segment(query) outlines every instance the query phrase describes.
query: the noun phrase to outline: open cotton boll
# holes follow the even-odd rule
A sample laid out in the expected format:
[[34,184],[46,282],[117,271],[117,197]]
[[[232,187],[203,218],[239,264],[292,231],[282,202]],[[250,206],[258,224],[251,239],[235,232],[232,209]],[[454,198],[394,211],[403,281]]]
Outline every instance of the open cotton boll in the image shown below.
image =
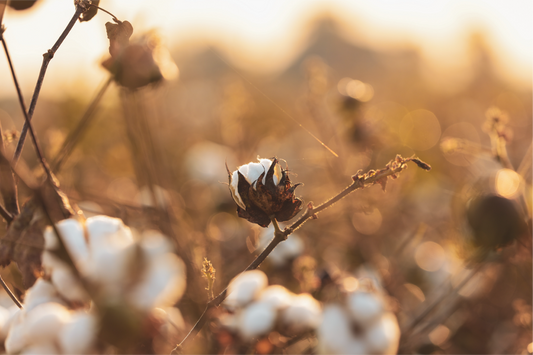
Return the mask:
[[391,312],[386,312],[380,317],[378,321],[371,326],[365,333],[365,340],[368,350],[373,353],[386,354],[397,354],[400,335],[400,330],[395,316]]
[[262,271],[256,270],[252,270],[250,271],[246,271],[236,276],[228,285],[228,296],[224,302],[225,306],[231,309],[234,309],[238,307],[242,307],[251,302],[256,298],[263,289],[267,286],[268,282],[267,276]]
[[288,307],[292,302],[294,294],[289,291],[284,287],[280,285],[272,285],[263,290],[259,297],[257,301],[270,304],[277,309],[282,309]]
[[9,310],[5,308],[0,306],[0,338],[3,331],[7,324],[8,326],[8,322],[11,316],[11,314]]
[[90,298],[82,286],[80,282],[77,278],[72,272],[69,267],[65,265],[60,265],[62,266],[54,268],[51,274],[51,281],[57,290],[58,293],[66,299],[70,301],[87,302],[91,299]]
[[351,333],[350,321],[341,307],[337,305],[327,305],[324,309],[322,316],[322,320],[318,328],[317,334],[319,343],[318,348],[319,353],[324,354],[338,354],[359,353],[364,354],[364,347],[356,348],[358,347],[351,348],[353,337]]
[[160,256],[153,256],[147,261],[148,265],[144,273],[139,282],[130,294],[130,298],[133,304],[139,308],[147,310],[155,306],[170,306],[177,302],[184,292],[186,284],[186,278],[185,267],[182,261],[175,255],[170,253],[166,253]]
[[321,310],[320,303],[309,294],[303,293],[293,297],[289,306],[282,311],[281,316],[282,321],[288,328],[290,332],[297,333],[314,329],[320,324],[321,318]]
[[379,296],[375,294],[366,292],[355,292],[348,295],[347,300],[347,305],[353,319],[357,321],[360,325],[365,327],[380,317],[383,311],[383,303]]
[[[55,225],[60,234],[64,244],[73,260],[78,260],[86,257],[88,251],[83,229],[83,228],[76,219],[71,218],[60,221]],[[50,250],[55,250],[59,248],[59,243],[55,230],[51,227],[49,227],[44,230],[45,249]]]
[[22,355],[35,355],[39,354],[44,355],[57,355],[59,352],[57,348],[53,343],[49,342],[47,343],[41,343],[32,345],[24,349],[25,350],[20,353]]
[[24,323],[26,329],[27,343],[32,344],[44,343],[54,341],[61,330],[64,324],[70,320],[70,314],[69,310],[59,303],[51,302],[47,302],[36,307],[31,311],[26,313],[26,318]]
[[59,344],[64,354],[84,354],[95,353],[93,348],[97,335],[97,320],[94,316],[83,311],[79,311],[72,314],[72,316],[68,322],[64,324],[62,330],[58,336]]
[[240,335],[246,340],[250,340],[266,334],[272,330],[275,324],[277,313],[275,309],[271,304],[262,302],[256,302],[243,309],[239,316],[238,327]]
[[[256,187],[256,182],[259,178],[261,174],[265,174],[262,179],[262,183],[266,185],[266,175],[272,163],[272,159],[259,159],[258,157],[259,163],[252,162],[241,166],[236,170],[232,173],[230,187],[233,193],[236,202],[241,208],[246,209],[246,207],[241,198],[238,191],[238,184],[239,178],[238,173],[239,171],[254,188]],[[282,175],[280,166],[276,165],[274,169],[274,174],[273,179],[275,186],[279,183]]]
[[122,220],[106,216],[97,216],[86,219],[86,228],[89,235],[91,252],[95,252],[101,244],[107,244],[108,237],[113,236],[114,243],[118,244],[121,242],[128,244],[134,241],[133,240],[131,230],[123,224]]
[[5,322],[4,322],[0,331],[0,341],[4,342],[6,338],[12,325],[14,320],[17,315],[21,310],[15,305],[14,305],[8,309],[9,314],[8,317]]
[[55,287],[51,283],[40,278],[35,283],[26,293],[24,301],[24,310],[29,313],[32,309],[41,304],[49,302],[54,302],[61,303],[61,301]]
[[7,353],[11,354],[18,353],[27,345],[26,328],[24,322],[26,314],[25,310],[19,310],[13,317],[7,335],[4,345]]

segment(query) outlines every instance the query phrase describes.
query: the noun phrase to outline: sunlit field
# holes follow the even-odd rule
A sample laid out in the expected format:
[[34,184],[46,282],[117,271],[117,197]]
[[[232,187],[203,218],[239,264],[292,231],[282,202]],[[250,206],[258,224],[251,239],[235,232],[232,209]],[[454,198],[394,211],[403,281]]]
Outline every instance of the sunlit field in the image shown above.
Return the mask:
[[382,2],[332,1],[208,1],[189,3],[174,1],[0,0],[2,52],[0,56],[0,260],[0,351],[18,354],[532,354],[532,62],[530,16],[533,6],[527,1],[433,1]]

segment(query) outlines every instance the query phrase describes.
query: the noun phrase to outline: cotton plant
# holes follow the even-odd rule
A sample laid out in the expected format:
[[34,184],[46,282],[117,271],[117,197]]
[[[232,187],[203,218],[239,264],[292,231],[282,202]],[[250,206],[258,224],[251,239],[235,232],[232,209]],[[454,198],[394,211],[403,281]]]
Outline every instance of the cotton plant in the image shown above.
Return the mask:
[[318,341],[317,351],[322,354],[396,354],[398,349],[400,330],[396,316],[387,307],[384,296],[376,288],[371,286],[373,282],[367,283],[355,282],[356,288],[342,295],[342,301],[338,303],[332,303],[324,306],[322,321],[317,331]]
[[[170,327],[166,324],[180,322],[179,310],[172,307],[181,297],[185,288],[185,270],[183,262],[174,254],[168,240],[158,232],[147,231],[139,235],[124,225],[120,219],[103,216],[95,216],[83,221],[72,218],[61,221],[44,232],[45,246],[42,256],[44,275],[27,291],[22,308],[14,313],[8,321],[9,329],[5,343],[7,353],[92,353],[107,352],[110,344],[123,351],[129,349],[122,343],[107,339],[114,331],[123,332],[126,337],[136,333],[133,328],[131,334],[125,334],[133,321],[154,328],[155,333]],[[56,233],[58,233],[77,271],[59,257],[60,241]]]
[[229,296],[222,305],[228,312],[219,317],[223,328],[227,329],[245,343],[253,343],[274,331],[292,337],[314,331],[320,323],[322,313],[320,303],[308,293],[295,294],[280,285],[268,285],[268,278],[261,270],[251,270],[243,273],[234,278],[228,285]]

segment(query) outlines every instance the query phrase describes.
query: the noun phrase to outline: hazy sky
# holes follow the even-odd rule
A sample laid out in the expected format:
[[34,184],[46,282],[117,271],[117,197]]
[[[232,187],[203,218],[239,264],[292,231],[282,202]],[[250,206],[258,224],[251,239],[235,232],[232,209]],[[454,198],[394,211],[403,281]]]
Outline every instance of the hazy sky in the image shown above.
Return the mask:
[[[461,67],[467,50],[467,39],[464,35],[474,30],[485,31],[496,55],[501,75],[522,85],[531,86],[533,54],[533,0],[403,0],[360,1],[356,0],[201,0],[196,1],[174,0],[101,0],[101,6],[112,12],[121,20],[128,20],[134,25],[136,35],[151,29],[157,29],[169,47],[180,44],[198,42],[202,39],[221,43],[225,54],[240,68],[262,68],[265,72],[279,70],[293,58],[303,46],[304,33],[299,29],[319,12],[326,10],[343,20],[346,37],[353,41],[379,49],[385,49],[405,45],[418,46],[423,56],[431,61],[431,65],[451,70]],[[21,12],[7,11],[3,21],[7,29],[5,36],[27,99],[33,90],[44,52],[51,47],[75,11],[71,0],[41,0],[32,10]],[[83,85],[90,95],[107,74],[97,64],[106,56],[108,46],[104,25],[111,17],[100,12],[90,23],[77,23],[52,61],[43,88],[43,95],[54,96],[62,91]],[[0,60],[0,97],[15,96],[5,58],[2,53]]]

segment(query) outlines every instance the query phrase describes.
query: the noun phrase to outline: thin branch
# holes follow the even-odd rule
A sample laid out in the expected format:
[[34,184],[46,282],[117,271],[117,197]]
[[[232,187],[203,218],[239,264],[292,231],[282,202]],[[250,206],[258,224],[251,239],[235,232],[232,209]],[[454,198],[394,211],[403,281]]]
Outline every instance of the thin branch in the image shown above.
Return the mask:
[[9,288],[1,276],[0,277],[0,282],[2,285],[2,286],[6,292],[17,306],[19,307],[17,308],[23,308],[22,304],[20,302],[17,298]]
[[[275,218],[270,217],[275,229],[274,237],[267,247],[261,253],[245,270],[246,271],[257,269],[279,243],[287,239],[287,237],[311,218],[316,219],[318,213],[326,209],[356,190],[374,185],[378,183],[384,187],[388,177],[397,178],[399,173],[407,168],[406,162],[413,162],[423,169],[428,171],[432,168],[427,164],[416,157],[406,158],[397,155],[395,159],[390,161],[384,169],[380,169],[376,171],[372,170],[365,174],[357,173],[352,177],[353,183],[338,194],[327,201],[316,207],[309,203],[306,211],[298,220],[288,227],[281,231]],[[215,298],[208,302],[204,311],[194,326],[181,342],[172,350],[171,354],[179,354],[203,327],[208,320],[207,316],[211,308],[218,307],[224,300],[227,296],[227,287]]]
[[34,91],[28,112],[25,115],[25,121],[13,158],[13,166],[17,164],[19,158],[23,148],[27,132],[29,128],[29,123],[32,119],[39,95],[44,79],[48,65],[56,52],[80,16],[86,9],[84,2],[81,2],[76,5],[76,10],[72,18],[65,29],[56,42],[53,47],[43,54],[43,60],[38,79]]
[[75,146],[79,141],[82,134],[89,124],[98,105],[106,91],[109,87],[113,80],[110,76],[97,93],[80,120],[76,128],[72,131],[69,134],[63,143],[61,148],[52,165],[55,172],[59,172],[65,162],[73,151]]

